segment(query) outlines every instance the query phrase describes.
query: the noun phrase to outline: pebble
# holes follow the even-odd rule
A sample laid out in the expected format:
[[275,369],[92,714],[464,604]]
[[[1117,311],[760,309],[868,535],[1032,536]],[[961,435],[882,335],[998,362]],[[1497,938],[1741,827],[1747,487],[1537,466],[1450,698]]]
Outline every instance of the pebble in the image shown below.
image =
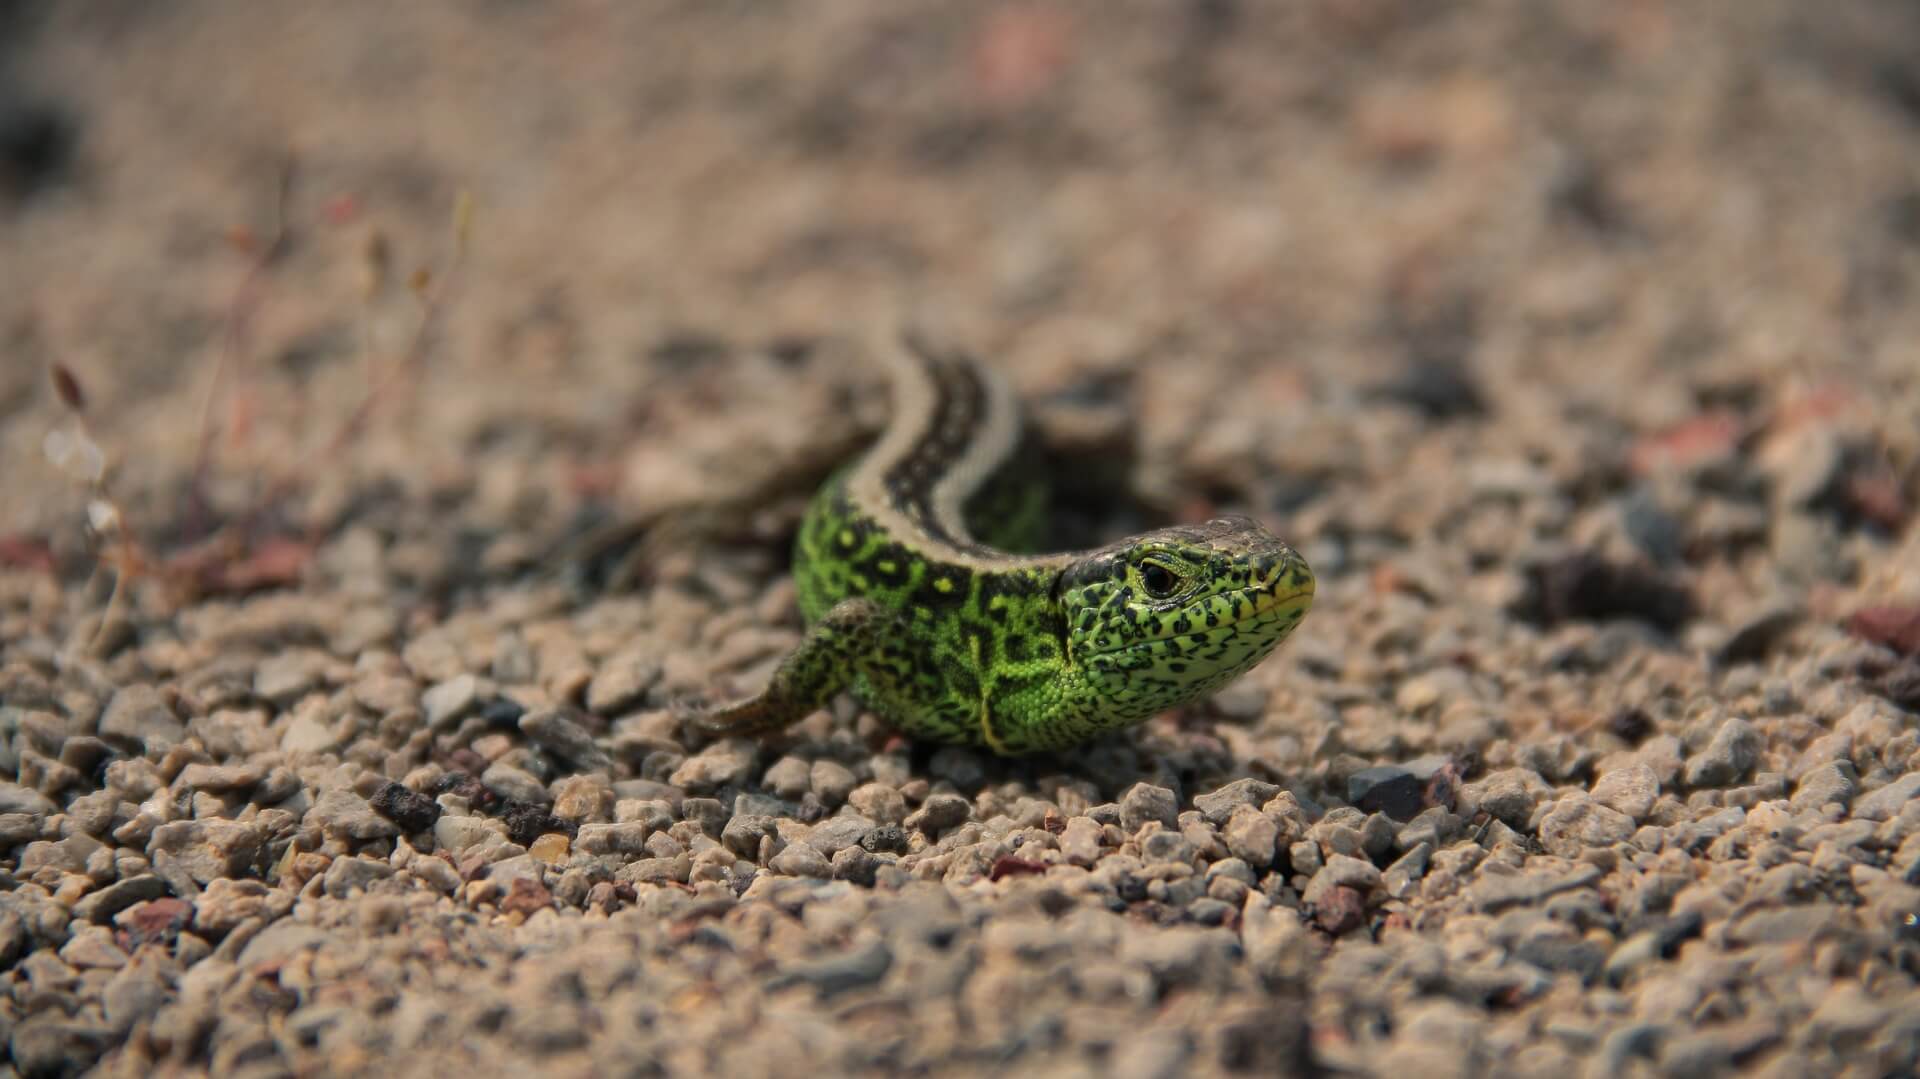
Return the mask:
[[148,751],[162,751],[182,741],[186,734],[186,725],[173,711],[157,687],[146,684],[132,684],[121,688],[113,694],[100,718],[98,729],[102,737],[119,738],[136,744]]
[[402,833],[415,834],[432,829],[442,813],[440,805],[425,795],[389,781],[380,786],[368,803],[370,809],[393,823]]
[[391,837],[400,833],[395,823],[380,815],[368,801],[349,789],[331,788],[322,792],[307,813],[307,819],[330,834],[347,839],[362,841]]
[[1894,817],[1908,804],[1920,795],[1920,771],[1908,773],[1889,783],[1856,798],[1852,806],[1852,817],[1857,820],[1870,821],[1884,821]]
[[898,824],[905,820],[908,812],[906,800],[897,788],[881,783],[871,782],[855,787],[848,795],[848,804],[861,815],[883,824]]
[[1538,834],[1541,845],[1550,853],[1569,858],[1578,858],[1590,848],[1606,847],[1625,842],[1635,831],[1634,818],[1581,794],[1570,794],[1554,803],[1538,823]]
[[1833,761],[1816,767],[1804,773],[1795,786],[1791,801],[1791,808],[1797,812],[1807,812],[1831,804],[1844,808],[1853,803],[1858,789],[1858,776],[1851,761]]
[[767,865],[772,871],[786,876],[830,879],[833,875],[832,866],[827,857],[813,847],[806,844],[791,844],[770,860]]
[[1750,774],[1756,763],[1761,743],[1759,734],[1748,721],[1737,717],[1728,719],[1718,728],[1709,744],[1686,762],[1685,783],[1693,788],[1730,786]]
[[528,712],[518,719],[518,729],[530,739],[581,771],[604,771],[613,764],[610,755],[597,744],[592,734],[579,722],[560,709],[541,709]]
[[1346,785],[1346,798],[1349,803],[1368,813],[1383,812],[1395,820],[1404,822],[1411,819],[1422,807],[1425,784],[1406,768],[1395,765],[1387,765],[1360,770],[1349,776]]
[[1248,777],[1236,780],[1208,793],[1197,796],[1192,800],[1194,808],[1204,814],[1208,821],[1216,826],[1223,826],[1239,807],[1260,807],[1280,792],[1281,788],[1274,784]]
[[1478,781],[1467,784],[1461,791],[1461,806],[1467,811],[1478,809],[1516,829],[1528,828],[1536,803],[1550,789],[1538,774],[1528,769],[1513,768],[1494,772]]
[[1594,802],[1625,815],[1637,822],[1647,818],[1660,794],[1661,788],[1658,777],[1651,768],[1643,764],[1630,764],[1611,770],[1596,781],[1590,792]]
[[480,782],[487,788],[507,800],[531,804],[550,805],[553,797],[540,780],[525,770],[503,761],[496,761],[487,767],[480,777]]
[[903,823],[907,829],[920,831],[930,836],[935,836],[968,820],[972,812],[972,804],[967,798],[950,794],[932,794],[924,801],[920,809],[907,816]]
[[479,702],[480,680],[471,673],[462,673],[430,687],[422,693],[420,704],[430,727],[440,730],[457,722],[473,711]]
[[688,759],[672,773],[668,781],[674,786],[701,793],[713,791],[721,787],[743,784],[750,776],[757,752],[753,744],[744,739],[731,738],[714,743]]
[[1250,805],[1242,804],[1235,807],[1222,832],[1226,848],[1231,855],[1252,866],[1265,867],[1274,861],[1280,830],[1273,818]]
[[1176,826],[1177,801],[1172,791],[1167,788],[1139,781],[1128,789],[1120,800],[1121,826],[1130,833],[1137,831],[1142,824],[1148,821],[1156,821],[1169,828]]

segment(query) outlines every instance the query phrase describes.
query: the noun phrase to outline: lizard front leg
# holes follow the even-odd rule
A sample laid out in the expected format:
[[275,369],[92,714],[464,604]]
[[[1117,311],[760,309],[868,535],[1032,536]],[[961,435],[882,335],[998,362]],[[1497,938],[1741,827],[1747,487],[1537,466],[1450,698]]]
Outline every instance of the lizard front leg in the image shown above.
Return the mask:
[[858,674],[870,671],[883,641],[900,630],[896,613],[868,599],[855,598],[837,603],[808,629],[800,644],[780,662],[767,687],[758,695],[694,716],[695,725],[713,734],[755,735],[783,728],[824,707],[835,695],[850,686]]

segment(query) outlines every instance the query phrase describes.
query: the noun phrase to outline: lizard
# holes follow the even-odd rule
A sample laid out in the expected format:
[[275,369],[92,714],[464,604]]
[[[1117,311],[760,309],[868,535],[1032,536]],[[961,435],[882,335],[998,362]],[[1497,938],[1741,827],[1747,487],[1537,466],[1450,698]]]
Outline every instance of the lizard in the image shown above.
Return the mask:
[[795,538],[792,565],[805,632],[760,693],[719,707],[694,707],[696,725],[712,734],[758,736],[799,721],[848,689],[866,708],[911,737],[1014,756],[1066,748],[1127,727],[1216,691],[1267,657],[1301,623],[1314,598],[1315,577],[1301,554],[1249,517],[1231,516],[1155,529],[1092,550],[1028,555],[1044,531],[1046,487],[1033,466],[1033,447],[1009,384],[973,357],[905,335],[888,355],[892,378],[891,420],[869,451],[831,475],[807,506]]

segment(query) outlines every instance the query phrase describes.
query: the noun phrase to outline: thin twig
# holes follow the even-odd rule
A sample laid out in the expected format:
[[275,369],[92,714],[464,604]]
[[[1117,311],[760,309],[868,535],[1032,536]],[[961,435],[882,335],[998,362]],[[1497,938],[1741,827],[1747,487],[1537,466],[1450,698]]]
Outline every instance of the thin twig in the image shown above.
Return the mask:
[[262,300],[269,271],[290,246],[290,203],[298,159],[290,151],[281,162],[275,200],[273,230],[267,243],[258,250],[236,288],[223,317],[222,348],[204,398],[195,463],[189,488],[190,502],[189,535],[199,532],[208,511],[205,489],[206,474],[210,468],[215,427],[213,413],[230,370],[238,371],[243,363],[251,321]]

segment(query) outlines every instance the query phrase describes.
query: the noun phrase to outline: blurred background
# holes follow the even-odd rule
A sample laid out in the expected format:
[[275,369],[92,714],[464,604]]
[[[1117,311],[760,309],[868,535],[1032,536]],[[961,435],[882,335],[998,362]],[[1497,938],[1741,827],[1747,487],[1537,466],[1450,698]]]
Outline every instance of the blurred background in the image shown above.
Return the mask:
[[1175,517],[1223,500],[1363,537],[1371,515],[1419,513],[1427,480],[1484,461],[1523,488],[1536,468],[1575,493],[1747,447],[1793,409],[1849,418],[1837,468],[1872,468],[1901,515],[1920,412],[1920,5],[1881,2],[1569,3],[1360,0],[1025,3],[480,2],[391,5],[14,0],[0,5],[0,442],[7,476],[0,531],[67,557],[88,489],[48,461],[47,435],[71,422],[45,377],[50,363],[72,370],[127,514],[185,542],[271,493],[299,492],[299,516],[329,528],[392,492],[488,532],[523,534],[489,556],[510,566],[591,500],[628,515],[698,494],[753,462],[831,455],[875,421],[870,377],[817,344],[898,317],[937,317],[1056,415],[1058,438],[1129,440],[1141,498]]

